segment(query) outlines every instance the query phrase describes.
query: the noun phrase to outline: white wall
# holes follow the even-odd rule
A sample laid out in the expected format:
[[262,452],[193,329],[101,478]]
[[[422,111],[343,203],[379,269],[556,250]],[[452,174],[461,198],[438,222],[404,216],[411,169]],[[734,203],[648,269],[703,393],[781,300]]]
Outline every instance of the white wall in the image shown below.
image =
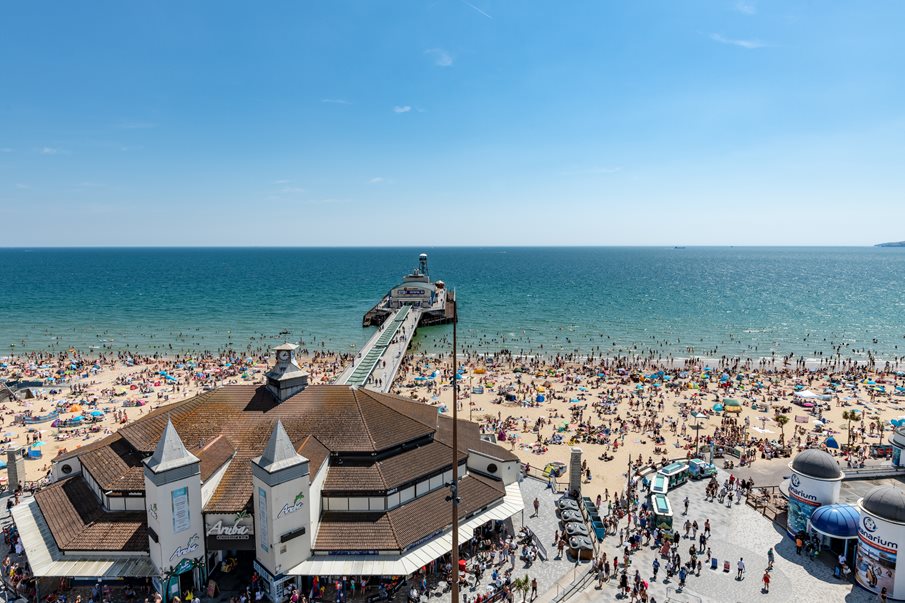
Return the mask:
[[310,530],[312,543],[316,540],[322,508],[322,490],[328,471],[328,464],[326,459],[318,470],[310,484],[310,499],[311,503],[310,514]]
[[232,458],[230,458],[202,484],[201,491],[202,503],[202,507],[206,505],[216,490],[222,478],[232,461]]
[[[82,466],[77,456],[64,461],[52,463],[52,481],[56,481],[77,475],[82,473]],[[67,465],[71,468],[71,472],[67,474],[62,472],[62,465]]]
[[[468,469],[479,474],[503,480],[505,473],[513,471],[511,467],[508,469],[504,466],[510,463],[501,461],[483,453],[470,450],[467,459],[467,465]],[[515,482],[515,476],[511,480]],[[511,464],[517,465],[517,463],[513,462]]]

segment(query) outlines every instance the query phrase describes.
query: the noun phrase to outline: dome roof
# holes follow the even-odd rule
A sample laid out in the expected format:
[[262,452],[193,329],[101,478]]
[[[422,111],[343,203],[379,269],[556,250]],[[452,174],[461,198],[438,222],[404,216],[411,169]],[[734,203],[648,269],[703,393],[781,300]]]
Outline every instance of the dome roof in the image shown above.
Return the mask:
[[878,517],[892,521],[901,523],[905,523],[905,491],[893,486],[882,486],[876,488],[861,500],[860,503],[865,510]]
[[846,504],[832,504],[819,507],[813,512],[810,518],[812,528],[818,531],[836,538],[856,538],[858,534],[860,515],[856,507]]
[[811,477],[822,479],[836,479],[842,477],[842,473],[835,459],[828,452],[818,449],[807,449],[797,455],[791,464],[792,469],[801,474]]

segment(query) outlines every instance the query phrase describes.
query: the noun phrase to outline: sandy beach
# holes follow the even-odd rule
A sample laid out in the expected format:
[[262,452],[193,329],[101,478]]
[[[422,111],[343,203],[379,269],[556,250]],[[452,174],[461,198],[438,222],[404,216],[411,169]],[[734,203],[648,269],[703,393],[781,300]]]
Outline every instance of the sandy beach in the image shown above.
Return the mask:
[[[589,492],[604,495],[622,490],[629,461],[645,464],[689,455],[696,439],[702,447],[714,438],[715,450],[738,448],[747,462],[764,463],[789,453],[779,446],[782,434],[790,447],[823,446],[830,435],[842,447],[850,441],[844,411],[857,410],[864,420],[852,423],[855,462],[870,461],[872,444],[884,443],[894,425],[890,421],[905,415],[905,378],[901,372],[878,372],[850,365],[837,370],[787,366],[777,369],[720,368],[703,363],[685,368],[662,368],[648,362],[528,359],[499,355],[492,357],[460,357],[460,417],[480,422],[486,432],[503,441],[530,467],[541,471],[548,462],[567,462],[571,445],[582,447]],[[260,382],[271,361],[267,356],[244,357],[222,356],[158,358],[121,355],[99,357],[33,355],[0,359],[0,379],[41,382],[34,398],[7,399],[2,405],[3,449],[44,443],[32,448],[41,455],[26,462],[28,480],[40,480],[46,475],[52,457],[100,438],[152,409],[229,383]],[[438,407],[439,412],[451,412],[450,358],[409,354],[392,391]],[[299,358],[313,383],[328,383],[343,370],[347,358],[331,354],[314,354]],[[56,410],[61,411],[56,420],[23,425],[23,415],[42,416]],[[737,400],[739,412],[713,411],[728,400]],[[783,429],[773,418],[779,414],[789,418]],[[845,465],[850,457],[831,447]],[[741,458],[728,455],[724,458],[740,465]],[[84,417],[78,426],[71,426],[71,418]]]
[[[0,428],[3,434],[0,445],[5,462],[7,449],[28,447],[37,458],[27,457],[26,472],[28,481],[38,481],[46,476],[52,459],[62,452],[69,451],[108,435],[119,427],[158,407],[194,396],[212,388],[235,383],[262,382],[264,373],[273,361],[262,356],[221,356],[177,357],[164,359],[121,354],[101,357],[42,355],[0,358],[0,381],[20,380],[41,385],[28,388],[27,393],[20,391],[15,399],[6,399],[0,385]],[[342,366],[343,358],[332,354],[318,354],[299,357],[313,384],[330,382]],[[45,416],[59,410],[56,419],[24,425],[24,416],[39,417]],[[0,476],[5,483],[5,470]]]
[[[717,364],[702,363],[683,368],[663,368],[650,363],[621,367],[612,361],[590,362],[529,360],[496,356],[493,362],[473,357],[460,362],[460,416],[480,422],[486,432],[506,441],[522,461],[539,470],[551,462],[568,463],[570,446],[580,446],[590,477],[588,492],[605,496],[624,489],[630,457],[635,467],[690,455],[696,440],[703,448],[712,438],[718,457],[720,449],[737,449],[746,460],[728,454],[714,461],[720,468],[727,459],[737,467],[768,463],[786,465],[789,454],[806,447],[824,446],[837,455],[843,465],[873,462],[871,445],[885,443],[893,428],[891,421],[905,415],[905,391],[902,371],[879,372],[852,365],[821,369],[781,365],[779,369],[718,368]],[[423,357],[411,358],[392,391],[439,406],[445,412],[451,411],[452,399],[448,363]],[[849,442],[849,422],[842,415],[852,410],[863,420],[851,422],[853,455],[841,451]],[[781,427],[774,417],[785,416],[788,421]],[[736,400],[736,410],[725,411]]]

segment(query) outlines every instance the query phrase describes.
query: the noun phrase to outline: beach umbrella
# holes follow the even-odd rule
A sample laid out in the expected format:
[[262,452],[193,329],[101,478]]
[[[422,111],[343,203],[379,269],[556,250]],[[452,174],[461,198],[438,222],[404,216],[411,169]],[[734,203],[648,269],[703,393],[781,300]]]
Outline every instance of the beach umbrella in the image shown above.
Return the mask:
[[103,417],[104,415],[105,414],[101,411],[97,410],[93,410],[89,413],[94,417]]
[[839,445],[838,443],[832,435],[825,440],[824,444],[829,448],[839,449]]
[[723,404],[717,403],[713,405],[712,409],[716,412],[721,412],[725,409],[724,408]]
[[31,447],[40,447],[44,445],[46,443],[42,441],[37,441],[32,444],[31,443]]

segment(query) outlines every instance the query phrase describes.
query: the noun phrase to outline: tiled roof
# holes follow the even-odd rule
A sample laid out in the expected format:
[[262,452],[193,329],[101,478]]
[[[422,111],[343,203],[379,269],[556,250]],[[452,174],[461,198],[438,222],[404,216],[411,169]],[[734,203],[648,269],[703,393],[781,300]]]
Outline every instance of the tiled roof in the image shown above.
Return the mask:
[[[451,523],[451,506],[445,499],[448,494],[447,488],[441,488],[386,513],[325,512],[321,519],[314,549],[323,551],[338,550],[401,550],[423,538],[448,527]],[[505,496],[505,489],[502,483],[470,474],[460,481],[459,490],[460,501],[459,513],[462,518],[496,502]]]
[[[420,447],[392,456],[377,463],[387,488],[394,488],[445,469],[452,467],[452,448],[445,444],[435,441]],[[458,458],[460,463],[467,458],[467,454],[460,451]]]
[[169,418],[188,447],[197,441],[208,441],[224,432],[241,448],[250,443],[260,453],[267,441],[277,419],[281,419],[291,439],[297,442],[312,434],[332,452],[376,452],[433,433],[435,426],[424,422],[424,406],[413,402],[401,405],[396,397],[340,386],[312,385],[281,404],[277,404],[263,386],[235,385],[221,388],[156,410],[121,429],[120,434],[138,450],[150,453],[154,450]]
[[236,451],[235,447],[226,436],[221,435],[205,445],[202,449],[192,451],[201,461],[200,466],[201,480],[205,481],[211,477],[225,462],[232,458]]
[[[168,421],[172,422],[185,446],[201,460],[202,479],[207,479],[232,456],[232,460],[206,507],[205,512],[236,512],[248,507],[252,495],[251,460],[262,453],[278,420],[282,421],[287,434],[299,453],[309,459],[312,477],[331,454],[375,454],[406,444],[427,440],[434,434],[437,441],[388,457],[365,469],[348,467],[328,476],[331,487],[351,490],[392,488],[439,470],[451,463],[449,432],[450,420],[439,416],[436,408],[391,395],[343,386],[312,385],[279,405],[263,385],[231,385],[157,409],[125,426],[99,446],[71,452],[88,457],[86,467],[104,487],[117,485],[121,489],[143,489],[143,475],[125,451],[139,460],[153,453]],[[478,428],[463,421],[460,431],[460,459],[472,447],[491,448],[497,458],[513,456],[500,447],[480,441]]]
[[105,512],[85,481],[80,477],[73,477],[52,484],[35,493],[35,498],[60,550],[99,551],[146,551],[148,546],[146,516],[145,512]]
[[[331,465],[328,469],[328,473],[322,489],[325,494],[335,493],[372,492],[379,492],[398,487],[451,468],[452,464],[452,448],[446,445],[438,442],[431,442],[372,463],[346,463],[342,465]],[[459,462],[463,462],[468,455],[461,451],[458,455]]]
[[60,461],[79,456],[89,451],[109,445],[113,441],[121,438],[118,432],[84,445],[78,446],[74,449],[63,452],[62,451],[52,460],[55,462]]
[[253,452],[245,451],[240,451],[236,455],[225,472],[215,492],[203,509],[205,513],[234,513],[251,507],[251,500],[253,492],[252,478],[251,459],[258,455]]
[[312,478],[319,470],[329,455],[329,451],[314,435],[309,435],[298,448],[298,452],[303,456],[309,460],[309,468]]
[[84,453],[79,456],[82,465],[92,476],[100,488],[106,491],[143,490],[144,486],[143,469],[141,463],[141,455],[134,453],[122,438],[115,434],[107,446],[99,447]]
[[[458,432],[458,446],[461,451],[475,450],[502,461],[519,461],[518,457],[512,452],[500,445],[481,440],[480,428],[478,424],[460,420]],[[452,418],[445,415],[440,415],[435,440],[445,443],[451,446],[452,442]]]

